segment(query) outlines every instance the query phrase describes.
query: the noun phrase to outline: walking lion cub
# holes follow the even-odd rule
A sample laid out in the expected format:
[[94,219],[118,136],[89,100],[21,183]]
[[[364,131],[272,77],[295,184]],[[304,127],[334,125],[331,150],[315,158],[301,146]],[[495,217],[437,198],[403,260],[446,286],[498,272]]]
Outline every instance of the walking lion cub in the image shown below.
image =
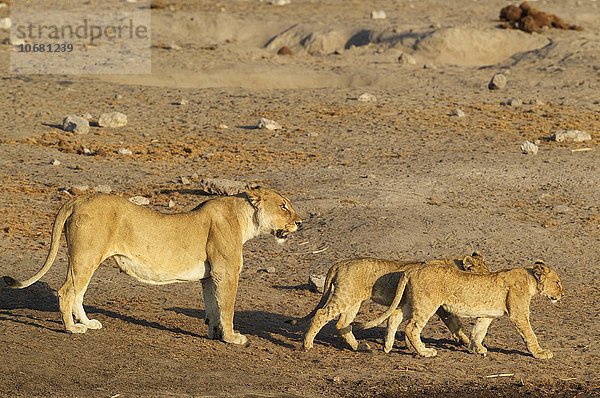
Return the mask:
[[[365,351],[369,349],[368,343],[363,342],[359,343],[352,332],[352,323],[361,306],[362,302],[370,298],[376,303],[388,306],[392,304],[399,288],[398,284],[402,277],[403,273],[412,268],[427,265],[434,265],[473,272],[488,273],[488,268],[481,254],[475,252],[469,257],[419,262],[396,261],[368,258],[356,259],[338,262],[331,267],[327,274],[323,293],[320,301],[310,314],[302,318],[290,321],[294,324],[304,324],[310,320],[310,325],[304,337],[304,348],[309,349],[313,347],[313,341],[317,334],[324,325],[339,315],[339,319],[336,325],[339,334],[353,350]],[[471,341],[463,331],[459,319],[440,308],[437,313],[456,339],[468,346]],[[384,352],[389,352],[392,347],[397,325],[388,328]]]
[[[441,307],[450,314],[459,317],[470,317],[477,318],[471,334],[470,351],[486,356],[487,350],[482,343],[491,322],[502,315],[507,314],[526,344],[529,351],[537,359],[548,359],[554,357],[551,352],[541,348],[533,331],[529,319],[531,298],[537,294],[547,297],[554,303],[561,299],[564,293],[560,278],[555,271],[538,259],[533,266],[500,271],[487,274],[477,274],[462,272],[455,268],[441,265],[414,267],[403,273],[394,302],[382,316],[365,324],[364,328],[374,327],[388,318],[388,325],[397,325],[402,321],[402,317],[410,318],[405,330],[406,347],[412,347],[420,355],[433,358],[437,353],[435,349],[425,347],[420,337],[421,332],[432,315]],[[395,308],[401,303],[405,303],[400,312]]]

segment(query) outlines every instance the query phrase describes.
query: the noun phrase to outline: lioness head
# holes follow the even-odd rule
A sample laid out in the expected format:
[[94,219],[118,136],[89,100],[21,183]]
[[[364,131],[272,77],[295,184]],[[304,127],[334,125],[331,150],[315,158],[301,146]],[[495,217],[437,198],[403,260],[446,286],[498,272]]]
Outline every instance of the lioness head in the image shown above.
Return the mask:
[[250,203],[257,209],[256,215],[258,223],[261,229],[267,230],[275,236],[279,242],[285,241],[290,233],[295,232],[302,223],[302,219],[296,212],[288,199],[274,190],[262,188],[257,188],[246,191]]
[[471,256],[465,256],[462,261],[461,267],[462,270],[467,271],[478,274],[487,274],[490,272],[488,267],[484,260],[483,256],[479,252],[475,251]]
[[544,264],[545,263],[538,259],[533,267],[533,274],[538,283],[538,290],[540,294],[550,299],[554,303],[561,299],[564,293],[562,284],[558,275],[554,270]]

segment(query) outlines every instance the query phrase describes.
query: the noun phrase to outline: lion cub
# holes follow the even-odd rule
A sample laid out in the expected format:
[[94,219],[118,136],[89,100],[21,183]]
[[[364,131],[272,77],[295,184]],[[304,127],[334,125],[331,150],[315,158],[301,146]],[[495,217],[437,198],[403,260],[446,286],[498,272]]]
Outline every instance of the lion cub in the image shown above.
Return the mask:
[[[390,306],[393,302],[398,290],[398,285],[403,273],[413,267],[417,267],[427,264],[432,264],[475,272],[490,272],[480,253],[476,252],[469,256],[462,258],[438,260],[427,262],[412,262],[394,261],[369,258],[356,259],[339,262],[332,266],[327,274],[323,294],[320,301],[310,314],[303,318],[291,321],[292,324],[303,324],[311,319],[309,328],[304,337],[304,348],[309,349],[313,347],[314,338],[324,325],[339,315],[339,319],[336,325],[338,332],[353,350],[369,350],[369,345],[364,342],[359,343],[353,334],[351,324],[358,312],[363,301],[370,298],[378,304]],[[459,319],[440,308],[438,314],[456,339],[468,346],[470,341],[463,331]],[[389,352],[392,347],[386,344],[385,351]],[[397,324],[391,332],[394,336]],[[391,333],[388,327],[388,335]]]
[[[543,295],[555,303],[563,296],[563,287],[557,273],[538,259],[534,266],[500,271],[487,274],[477,274],[462,272],[455,268],[439,265],[412,268],[404,273],[399,284],[398,295],[393,302],[406,301],[406,306],[411,313],[405,332],[406,345],[413,348],[420,356],[433,357],[437,353],[435,349],[425,347],[420,338],[420,333],[432,315],[441,307],[453,316],[477,318],[471,334],[470,350],[485,356],[488,350],[481,344],[492,320],[507,313],[533,356],[540,359],[552,358],[553,354],[541,348],[531,327],[529,319],[529,310],[531,298],[537,294]],[[400,317],[404,315],[392,305],[385,314],[371,323],[375,323],[391,313],[388,323],[399,324],[393,317]]]

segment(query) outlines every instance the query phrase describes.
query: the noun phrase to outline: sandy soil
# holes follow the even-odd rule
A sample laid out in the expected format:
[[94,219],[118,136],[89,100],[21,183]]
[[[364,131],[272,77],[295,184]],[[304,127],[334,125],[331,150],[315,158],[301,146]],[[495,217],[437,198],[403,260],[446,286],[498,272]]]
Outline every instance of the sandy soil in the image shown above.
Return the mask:
[[[153,74],[149,76],[21,76],[7,74],[10,46],[0,44],[0,275],[31,276],[45,260],[54,213],[69,196],[60,190],[75,185],[110,185],[116,195],[149,197],[153,208],[166,212],[187,211],[206,198],[196,188],[199,177],[217,177],[256,182],[285,191],[306,220],[304,229],[282,246],[267,236],[247,243],[234,324],[252,340],[250,348],[235,347],[207,339],[200,285],[191,283],[156,287],[143,285],[123,275],[109,263],[99,269],[86,296],[87,311],[103,323],[104,329],[74,336],[62,332],[55,291],[65,278],[66,256],[63,244],[56,266],[37,284],[17,292],[0,285],[0,395],[57,397],[210,396],[284,397],[345,396],[551,396],[586,397],[600,394],[599,362],[600,166],[600,5],[592,0],[538,1],[535,5],[584,27],[583,32],[554,30],[532,35],[495,28],[499,9],[509,2],[456,0],[450,8],[437,1],[295,0],[283,8],[252,0],[213,2],[173,0],[153,12]],[[539,257],[559,271],[567,294],[556,306],[540,298],[533,300],[531,321],[543,347],[555,352],[552,361],[533,360],[507,318],[493,323],[486,341],[491,353],[484,359],[453,343],[440,320],[431,319],[422,336],[439,351],[436,359],[417,358],[405,349],[401,331],[395,349],[387,355],[382,352],[382,328],[356,334],[375,348],[371,353],[353,353],[344,346],[332,324],[322,330],[311,352],[300,351],[302,334],[284,321],[308,313],[320,298],[303,286],[311,273],[325,273],[335,260],[367,255],[386,258],[427,259],[466,254],[476,249],[483,252],[493,270],[524,265]],[[74,135],[57,128],[65,115],[89,112],[95,116],[113,110],[128,114],[128,126],[112,129],[93,127],[88,135]],[[555,143],[544,138],[563,128],[588,131],[593,140],[581,143]],[[260,117],[275,119],[285,127],[277,132],[252,129]],[[506,88],[496,91],[486,89],[492,74],[502,71],[509,77]],[[538,155],[523,155],[518,147],[526,140],[541,140]],[[357,319],[369,319],[384,308],[366,304]],[[516,107],[500,105],[509,98],[543,102]],[[413,55],[417,65],[402,65],[396,61],[401,51]],[[364,91],[377,96],[376,104],[356,101]],[[371,20],[370,12],[384,8],[386,20]],[[275,54],[285,44],[295,53],[289,57]],[[448,116],[455,107],[465,111],[466,117]],[[133,155],[117,155],[118,148],[131,148]],[[275,273],[257,273],[257,269],[274,266]],[[182,106],[172,104],[184,97],[190,103]],[[83,155],[84,148],[99,152],[94,156]],[[175,42],[182,50],[163,49]],[[0,42],[9,35],[0,30]]]

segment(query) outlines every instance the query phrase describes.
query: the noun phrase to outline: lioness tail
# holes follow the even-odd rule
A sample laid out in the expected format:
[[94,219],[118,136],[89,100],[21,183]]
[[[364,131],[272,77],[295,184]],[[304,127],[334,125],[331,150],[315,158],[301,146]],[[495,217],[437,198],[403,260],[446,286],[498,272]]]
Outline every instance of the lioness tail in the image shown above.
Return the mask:
[[32,277],[24,281],[19,281],[9,276],[3,276],[6,285],[12,288],[25,288],[36,282],[47,273],[53,264],[59,249],[60,239],[65,222],[69,218],[73,211],[73,205],[76,199],[72,199],[63,205],[60,209],[55,220],[51,236],[51,246],[43,267]]

